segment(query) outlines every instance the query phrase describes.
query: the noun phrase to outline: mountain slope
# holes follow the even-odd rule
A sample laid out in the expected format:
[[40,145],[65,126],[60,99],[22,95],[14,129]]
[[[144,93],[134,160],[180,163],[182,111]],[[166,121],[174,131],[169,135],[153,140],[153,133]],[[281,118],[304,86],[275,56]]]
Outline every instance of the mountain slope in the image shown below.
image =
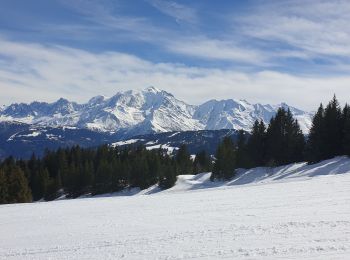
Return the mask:
[[186,144],[188,150],[191,154],[195,154],[200,151],[205,150],[209,155],[214,155],[218,145],[224,137],[229,137],[236,141],[238,135],[238,131],[231,129],[222,129],[220,130],[210,130],[188,131],[169,132],[135,136],[129,139],[125,139],[114,143],[111,145],[120,147],[132,145],[135,146],[141,145],[145,146],[147,150],[162,148],[167,149],[169,153],[173,152],[175,150],[179,149],[182,144]]
[[70,126],[90,129],[95,131],[119,133],[120,136],[126,138],[137,135],[153,133],[177,131],[204,130],[232,129],[249,131],[254,121],[259,118],[267,124],[279,107],[289,108],[300,123],[303,131],[307,133],[311,125],[311,114],[290,106],[284,103],[277,105],[270,105],[252,104],[244,100],[237,100],[231,99],[218,101],[213,99],[198,106],[190,105],[176,98],[168,92],[151,87],[141,91],[130,91],[120,92],[109,99],[98,95],[85,104],[78,104],[64,99],[60,99],[54,103],[36,102],[28,104],[14,104],[0,109],[0,121],[15,121],[42,126],[57,127]]
[[92,147],[115,142],[120,139],[116,135],[103,132],[98,132],[87,129],[83,129],[68,127],[48,127],[36,125],[30,125],[22,123],[6,122],[0,122],[0,160],[9,156],[13,156],[16,158],[29,158],[34,153],[38,156],[42,156],[46,148],[47,149],[54,150],[60,148],[65,148],[69,146],[78,145],[82,147]]
[[244,100],[239,100],[230,99],[226,100],[211,100],[197,107],[195,112],[193,118],[198,120],[201,124],[205,125],[205,129],[215,130],[220,129],[242,129],[249,132],[255,120],[262,120],[267,124],[275,114],[279,107],[289,108],[295,118],[299,121],[301,128],[304,133],[307,133],[311,126],[311,114],[290,106],[284,103],[277,105],[271,105],[251,104]]
[[[342,159],[325,162],[308,168],[309,173],[303,172],[306,168],[302,166],[283,181],[267,181],[263,183],[252,182],[245,185],[225,185],[208,189],[196,189],[196,182],[203,183],[202,176],[190,177],[192,183],[177,183],[173,190],[166,191],[151,195],[140,195],[125,197],[106,197],[65,200],[43,203],[0,205],[1,241],[0,259],[195,259],[325,259],[350,259],[350,240],[349,187],[350,181],[349,162]],[[322,175],[328,171],[329,175],[307,178],[313,172]],[[294,166],[284,166],[285,174],[290,173],[289,169]],[[275,169],[281,177],[284,171]],[[298,178],[299,174],[305,177]]]

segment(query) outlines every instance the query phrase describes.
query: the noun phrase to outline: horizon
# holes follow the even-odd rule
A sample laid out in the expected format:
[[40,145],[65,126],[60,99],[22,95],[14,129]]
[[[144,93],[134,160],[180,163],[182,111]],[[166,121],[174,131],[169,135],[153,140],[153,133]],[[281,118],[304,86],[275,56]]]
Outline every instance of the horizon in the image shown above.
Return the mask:
[[[87,101],[83,102],[79,102],[75,100],[69,99],[64,97],[60,97],[50,102],[38,100],[35,100],[27,102],[15,102],[8,105],[0,105],[1,106],[5,108],[12,105],[19,104],[23,104],[30,105],[37,102],[40,103],[53,104],[61,100],[67,101],[71,103],[75,103],[79,105],[83,105],[86,104],[96,97],[103,97],[103,101],[110,99],[119,94],[125,94],[128,92],[132,92],[139,93],[148,91],[151,87],[157,91],[161,92],[165,92],[168,94],[172,95],[173,97],[181,102],[185,102],[187,105],[194,106],[199,106],[211,101],[218,101],[216,102],[227,101],[232,100],[236,102],[240,102],[242,101],[247,103],[251,105],[257,105],[257,104],[265,106],[268,105],[274,106],[278,106],[287,105],[294,108],[299,109],[299,108],[293,105],[291,105],[284,101],[282,101],[278,103],[271,104],[265,103],[257,103],[249,102],[251,101],[245,99],[229,98],[221,99],[211,98],[207,100],[204,100],[204,102],[198,104],[194,104],[188,103],[180,99],[179,99],[174,95],[168,91],[150,86],[143,89],[137,89],[121,90],[110,96],[102,95],[98,95],[90,97]],[[318,109],[316,109],[309,111],[304,111],[306,112],[313,113]]]
[[350,6],[349,1],[277,1],[222,1],[220,5],[208,0],[198,1],[138,0],[131,2],[104,0],[80,0],[76,1],[60,0],[30,2],[21,0],[3,0],[0,12],[0,91],[7,94],[0,95],[0,105],[38,101],[53,102],[61,97],[80,103],[85,103],[92,97],[99,95],[111,96],[118,92],[132,89],[139,90],[152,86],[167,91],[187,103],[196,105],[213,98],[220,100],[230,98],[264,104],[278,104],[283,102],[308,111],[315,110],[321,102],[325,104],[336,94],[341,104],[347,103],[349,76],[350,31],[346,25]]

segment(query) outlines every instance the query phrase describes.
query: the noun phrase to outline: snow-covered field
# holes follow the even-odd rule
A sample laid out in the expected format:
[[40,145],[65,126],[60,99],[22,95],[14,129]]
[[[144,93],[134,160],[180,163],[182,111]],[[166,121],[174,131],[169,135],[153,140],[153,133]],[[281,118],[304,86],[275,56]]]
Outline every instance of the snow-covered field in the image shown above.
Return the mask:
[[176,186],[170,190],[156,193],[156,188],[130,196],[120,196],[64,200],[46,203],[7,205],[0,206],[0,259],[195,259],[350,259],[350,160],[343,156],[312,166],[296,164],[274,169],[259,168],[248,171],[241,170],[237,179],[227,183],[212,183],[208,181],[209,174],[202,174],[195,176],[180,176]]

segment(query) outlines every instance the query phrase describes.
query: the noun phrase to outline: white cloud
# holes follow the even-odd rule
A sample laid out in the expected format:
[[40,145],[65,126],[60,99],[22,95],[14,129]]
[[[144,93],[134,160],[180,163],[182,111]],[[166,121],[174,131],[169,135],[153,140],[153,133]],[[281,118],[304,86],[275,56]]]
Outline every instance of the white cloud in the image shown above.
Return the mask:
[[182,5],[174,1],[162,0],[147,0],[149,3],[161,12],[169,16],[174,18],[178,22],[196,23],[198,22],[198,18],[196,10],[184,5]]
[[213,39],[209,39],[201,37],[194,37],[190,38],[183,38],[178,41],[170,42],[166,47],[173,52],[178,53],[184,54],[188,56],[197,57],[210,60],[219,60],[235,62],[241,62],[259,65],[267,61],[266,55],[262,52],[256,49],[251,49],[242,47],[232,41],[228,41]]
[[326,102],[335,92],[343,102],[347,101],[350,76],[336,77],[300,77],[273,71],[264,71],[253,73],[238,72],[232,69],[202,68],[170,63],[153,63],[128,54],[115,52],[95,53],[58,46],[46,46],[38,44],[19,43],[0,38],[0,56],[3,57],[0,66],[0,103],[7,104],[14,102],[27,102],[35,100],[52,101],[62,96],[80,102],[84,102],[95,95],[101,94],[110,96],[121,90],[134,89],[140,89],[152,85],[170,92],[179,98],[191,103],[197,104],[210,99],[244,98],[252,102],[277,103],[284,101],[292,105],[312,110],[316,108],[321,101]]
[[[167,33],[167,30],[165,30],[160,27],[153,25],[148,18],[125,15],[119,6],[119,1],[103,0],[94,1],[90,0],[77,0],[73,1],[69,0],[58,0],[63,4],[81,15],[87,20],[101,27],[102,30],[112,30],[116,32],[119,32],[116,38],[121,38],[120,32],[128,33],[125,38],[127,41],[134,40],[153,42],[156,35],[161,35]],[[80,27],[80,30],[88,30],[89,26]],[[111,38],[113,38],[113,34],[111,34]]]
[[[109,0],[101,1],[79,0],[75,1],[59,0],[70,8],[78,12],[101,28],[82,26],[56,26],[52,29],[60,33],[68,32],[74,38],[76,34],[80,37],[87,35],[87,31],[92,31],[96,33],[98,29],[111,31],[103,40],[121,41],[123,38],[126,42],[135,41],[143,41],[155,45],[163,51],[201,59],[208,61],[224,61],[253,64],[258,65],[267,64],[267,53],[263,52],[258,49],[254,49],[243,46],[230,38],[226,39],[216,39],[207,37],[199,30],[195,30],[191,26],[178,28],[178,30],[166,28],[158,24],[153,24],[150,18],[144,17],[125,16],[118,6],[118,1],[111,3]],[[172,1],[164,0],[145,0],[149,3],[163,13],[172,17],[178,21],[193,24],[199,21],[198,15],[196,10]],[[73,33],[75,29],[81,33]],[[125,33],[124,36],[121,32]]]
[[244,35],[253,37],[268,41],[276,41],[318,56],[348,56],[350,53],[350,27],[348,26],[350,9],[350,2],[346,0],[331,1],[317,0],[307,0],[305,1],[280,1],[264,2],[248,14],[234,19],[234,22],[239,24],[241,29],[240,32]]

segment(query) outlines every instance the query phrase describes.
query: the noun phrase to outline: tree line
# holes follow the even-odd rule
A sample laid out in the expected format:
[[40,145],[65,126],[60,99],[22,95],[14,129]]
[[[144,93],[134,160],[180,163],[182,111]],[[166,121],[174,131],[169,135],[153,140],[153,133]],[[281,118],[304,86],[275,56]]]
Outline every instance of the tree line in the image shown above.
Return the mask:
[[215,156],[211,157],[205,151],[199,152],[193,160],[187,149],[186,145],[182,145],[174,155],[169,155],[167,151],[162,149],[148,150],[142,146],[121,148],[104,145],[94,149],[83,149],[78,146],[52,151],[46,151],[42,158],[38,158],[34,155],[28,160],[15,160],[12,156],[0,162],[0,203],[14,203],[56,199],[61,196],[65,196],[73,198],[88,194],[94,195],[119,191],[128,188],[136,188],[145,189],[157,183],[161,189],[171,188],[175,183],[177,174],[196,174],[202,172],[212,172],[210,180],[228,180],[234,177],[236,168],[251,168],[259,166],[271,167],[304,161],[313,163],[336,156],[345,154],[350,156],[350,108],[347,104],[341,109],[335,96],[324,109],[322,103],[313,118],[312,126],[308,137],[304,136],[297,121],[289,109],[280,108],[267,126],[261,121],[255,122],[250,133],[239,131],[236,143],[229,137],[224,138],[217,148]]
[[315,163],[341,155],[346,155],[350,156],[350,107],[346,104],[342,109],[335,96],[324,109],[322,103],[313,118],[311,128],[308,136],[304,136],[296,119],[294,119],[289,109],[279,108],[275,116],[271,118],[267,127],[262,121],[255,121],[249,136],[242,131],[240,131],[236,144],[229,138],[225,138],[218,148],[215,157],[216,159],[213,168],[211,179],[228,180],[232,178],[235,174],[235,169],[240,168],[251,168],[259,166],[271,167],[304,161],[311,163]]
[[196,155],[195,160],[192,160],[185,144],[181,146],[175,156],[170,156],[164,149],[148,150],[143,146],[121,148],[104,145],[95,149],[83,149],[78,146],[54,151],[46,151],[42,158],[38,158],[34,155],[28,160],[15,160],[12,156],[0,163],[0,203],[28,202],[42,200],[53,200],[63,195],[72,198],[87,194],[94,195],[119,191],[128,188],[136,188],[145,189],[157,183],[161,189],[171,188],[175,183],[177,174],[189,174],[211,170],[211,160],[204,150]]

